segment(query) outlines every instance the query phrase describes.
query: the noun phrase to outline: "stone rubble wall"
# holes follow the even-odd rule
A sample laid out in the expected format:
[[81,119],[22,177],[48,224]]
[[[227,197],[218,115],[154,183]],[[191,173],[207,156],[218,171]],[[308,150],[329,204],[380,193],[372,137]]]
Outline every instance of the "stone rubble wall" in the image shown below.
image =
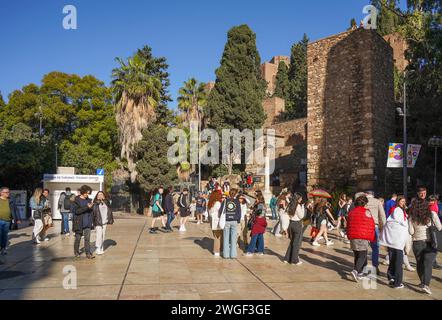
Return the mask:
[[349,186],[355,190],[380,189],[382,184],[379,178],[384,172],[388,141],[394,134],[393,52],[388,43],[377,32],[363,29],[358,29],[333,36],[308,44],[308,74],[307,175],[309,188],[322,187],[330,189]]

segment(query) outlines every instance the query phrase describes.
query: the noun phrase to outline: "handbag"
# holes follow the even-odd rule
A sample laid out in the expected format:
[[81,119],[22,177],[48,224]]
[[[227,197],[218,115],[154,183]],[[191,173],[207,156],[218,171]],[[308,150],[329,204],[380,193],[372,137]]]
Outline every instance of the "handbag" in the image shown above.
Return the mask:
[[226,207],[226,203],[224,203],[223,211],[222,212],[219,218],[219,222],[218,223],[219,229],[223,230],[225,226],[226,222],[226,217],[225,213]]
[[428,227],[429,231],[431,247],[435,250],[439,249],[438,248],[438,246],[437,233],[438,231],[434,223],[433,218],[432,216],[431,219],[431,225],[432,226]]

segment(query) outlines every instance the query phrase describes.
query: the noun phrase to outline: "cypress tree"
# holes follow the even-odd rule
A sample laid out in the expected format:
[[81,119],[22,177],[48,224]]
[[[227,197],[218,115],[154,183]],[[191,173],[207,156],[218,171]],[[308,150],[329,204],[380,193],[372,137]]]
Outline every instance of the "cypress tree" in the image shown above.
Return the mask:
[[274,95],[283,99],[287,100],[289,95],[290,83],[288,75],[288,68],[286,64],[282,61],[281,60],[278,67],[278,71],[276,77],[276,83]]
[[265,120],[265,116],[262,104],[265,93],[266,83],[261,77],[260,66],[261,62],[259,53],[256,47],[256,34],[246,25],[240,25],[231,29],[228,33],[228,38],[226,43],[221,61],[220,66],[216,71],[216,83],[208,98],[207,109],[210,121],[209,126],[217,130],[228,128],[234,128],[242,130],[247,128],[253,130],[257,128],[261,128]]
[[290,119],[301,118],[307,116],[307,47],[309,40],[306,34],[304,34],[303,39],[291,47],[291,62],[288,74],[290,82],[290,89],[287,102],[286,103],[286,118]]

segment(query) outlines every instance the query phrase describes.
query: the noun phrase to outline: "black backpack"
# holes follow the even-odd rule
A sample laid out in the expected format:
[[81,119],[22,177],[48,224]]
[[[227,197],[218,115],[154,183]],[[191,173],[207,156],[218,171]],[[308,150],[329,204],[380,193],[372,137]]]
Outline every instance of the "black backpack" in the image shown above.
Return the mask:
[[63,201],[63,206],[65,210],[70,210],[71,208],[71,199],[70,201],[71,196],[66,194],[65,195]]

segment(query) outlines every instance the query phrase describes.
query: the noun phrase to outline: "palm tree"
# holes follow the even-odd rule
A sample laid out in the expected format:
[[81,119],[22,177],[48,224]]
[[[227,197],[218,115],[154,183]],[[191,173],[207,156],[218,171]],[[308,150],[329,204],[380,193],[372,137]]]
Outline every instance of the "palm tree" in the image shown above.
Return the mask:
[[119,130],[119,139],[121,146],[121,158],[127,160],[131,181],[135,183],[137,174],[135,167],[135,160],[134,147],[142,138],[142,132],[150,124],[156,120],[155,108],[169,99],[165,89],[168,85],[168,74],[164,71],[167,67],[164,58],[156,58],[152,56],[151,47],[145,46],[126,61],[120,58],[115,58],[119,65],[119,67],[112,70],[112,84],[114,92],[116,104],[116,119]]
[[[206,83],[199,83],[195,78],[191,78],[186,82],[184,82],[184,86],[179,90],[178,105],[179,109],[185,112],[185,120],[188,125],[190,131],[191,121],[198,121],[198,132],[200,132],[203,126],[203,121],[202,108],[206,105],[208,93],[206,89]],[[201,176],[201,168],[199,163],[199,169],[198,173],[200,182]],[[193,163],[191,166],[191,172],[195,172],[195,166]],[[200,185],[198,185],[198,190],[200,189]]]
[[186,118],[185,116],[186,122],[190,125],[190,121],[199,121],[200,117],[199,113],[201,108],[205,106],[207,102],[207,92],[205,88],[205,83],[199,83],[195,78],[191,78],[186,82],[184,82],[184,86],[179,90],[178,105],[179,109],[185,112]]

